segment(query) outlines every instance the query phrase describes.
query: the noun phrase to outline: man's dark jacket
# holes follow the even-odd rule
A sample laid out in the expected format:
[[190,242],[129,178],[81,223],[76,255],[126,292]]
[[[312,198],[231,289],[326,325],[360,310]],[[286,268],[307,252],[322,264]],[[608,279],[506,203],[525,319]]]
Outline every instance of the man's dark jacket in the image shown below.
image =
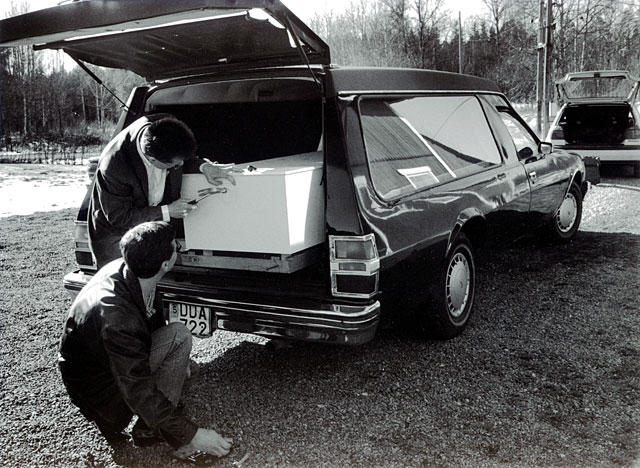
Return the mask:
[[148,319],[138,279],[121,260],[115,260],[100,270],[82,290],[72,304],[60,344],[59,366],[63,380],[73,403],[86,413],[96,414],[107,421],[122,425],[130,421],[134,413],[141,417],[150,427],[158,429],[168,443],[177,448],[190,442],[197,430],[196,426],[185,419],[157,387],[149,366],[152,331],[164,325],[161,304],[157,303],[156,314]]
[[[88,220],[89,243],[99,268],[121,256],[118,244],[120,239],[130,228],[147,221],[159,221],[163,220],[161,205],[167,205],[180,198],[183,169],[180,168],[168,171],[163,198],[159,206],[149,206],[148,199],[149,188],[147,172],[137,148],[137,139],[142,129],[152,122],[172,115],[166,114],[157,114],[139,118],[121,132],[109,143],[100,156],[89,203]],[[185,162],[186,172],[197,172],[197,168],[204,161],[197,159]]]

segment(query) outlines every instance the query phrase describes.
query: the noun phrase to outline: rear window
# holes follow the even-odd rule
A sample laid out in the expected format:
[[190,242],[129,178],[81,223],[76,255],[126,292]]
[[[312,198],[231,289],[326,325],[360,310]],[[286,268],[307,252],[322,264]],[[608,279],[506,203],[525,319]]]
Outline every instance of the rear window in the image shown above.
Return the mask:
[[207,82],[163,88],[155,91],[148,99],[146,105],[147,113],[163,112],[172,114],[189,125],[196,137],[198,145],[198,156],[217,160],[222,163],[234,163],[239,164],[317,151],[320,147],[322,130],[322,104],[320,92],[315,82],[309,79],[281,78],[231,81]]
[[628,99],[632,92],[637,82],[622,76],[618,77],[593,77],[577,79],[573,79],[562,84],[565,93],[569,99],[599,98],[620,99]]
[[427,96],[423,97],[363,97],[360,102],[360,112],[369,168],[374,187],[379,195],[384,199],[396,198],[456,179],[480,172],[501,164],[501,157],[483,111],[477,98],[473,96]]

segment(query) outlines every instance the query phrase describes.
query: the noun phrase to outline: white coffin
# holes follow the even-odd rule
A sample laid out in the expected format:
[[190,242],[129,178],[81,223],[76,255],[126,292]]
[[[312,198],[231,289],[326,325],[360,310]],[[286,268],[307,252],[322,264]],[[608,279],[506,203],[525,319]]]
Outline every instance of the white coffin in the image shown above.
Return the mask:
[[[239,165],[232,174],[236,180],[236,185],[225,182],[227,193],[217,193],[201,201],[196,210],[192,211],[184,220],[186,248],[203,250],[281,254],[292,254],[324,242],[325,223],[324,214],[324,190],[322,185],[322,152],[314,152]],[[203,174],[184,174],[183,179],[182,198],[195,199],[199,189],[211,187]],[[250,165],[256,170],[248,170]]]

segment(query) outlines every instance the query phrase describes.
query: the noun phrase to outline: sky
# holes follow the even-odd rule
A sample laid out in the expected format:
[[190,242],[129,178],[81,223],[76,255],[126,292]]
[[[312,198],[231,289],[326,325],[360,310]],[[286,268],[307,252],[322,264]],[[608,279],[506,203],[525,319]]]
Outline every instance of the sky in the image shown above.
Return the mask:
[[[307,0],[280,0],[299,17],[304,20],[309,20],[314,17],[316,13],[333,10],[335,12],[339,12],[343,10],[346,4],[350,4],[350,0],[325,0],[321,1]],[[453,13],[461,12],[463,18],[473,15],[485,14],[487,9],[481,0],[445,0],[446,7]],[[40,9],[54,6],[61,0],[28,0],[32,10]],[[2,5],[0,9],[3,18],[9,7],[10,1],[6,0],[2,0]]]
[[[333,10],[337,12],[343,10],[345,5],[351,2],[348,0],[326,0],[322,1],[302,0],[281,0],[286,6],[302,19],[310,19],[317,13],[327,10]],[[481,0],[445,0],[446,7],[454,13],[461,11],[463,18],[467,15],[473,15],[482,13],[487,9]]]

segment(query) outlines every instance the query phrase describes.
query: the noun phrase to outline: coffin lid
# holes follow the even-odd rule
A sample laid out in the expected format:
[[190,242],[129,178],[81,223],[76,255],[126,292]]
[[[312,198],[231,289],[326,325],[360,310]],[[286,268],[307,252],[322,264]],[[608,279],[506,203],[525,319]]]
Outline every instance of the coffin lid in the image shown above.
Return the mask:
[[[278,0],[80,0],[9,18],[0,21],[0,46],[34,45],[36,49],[61,49],[77,60],[100,66],[129,70],[151,81],[222,71],[293,65],[318,64],[327,66],[330,62],[330,51],[326,43]],[[298,39],[307,57],[296,46]]]

